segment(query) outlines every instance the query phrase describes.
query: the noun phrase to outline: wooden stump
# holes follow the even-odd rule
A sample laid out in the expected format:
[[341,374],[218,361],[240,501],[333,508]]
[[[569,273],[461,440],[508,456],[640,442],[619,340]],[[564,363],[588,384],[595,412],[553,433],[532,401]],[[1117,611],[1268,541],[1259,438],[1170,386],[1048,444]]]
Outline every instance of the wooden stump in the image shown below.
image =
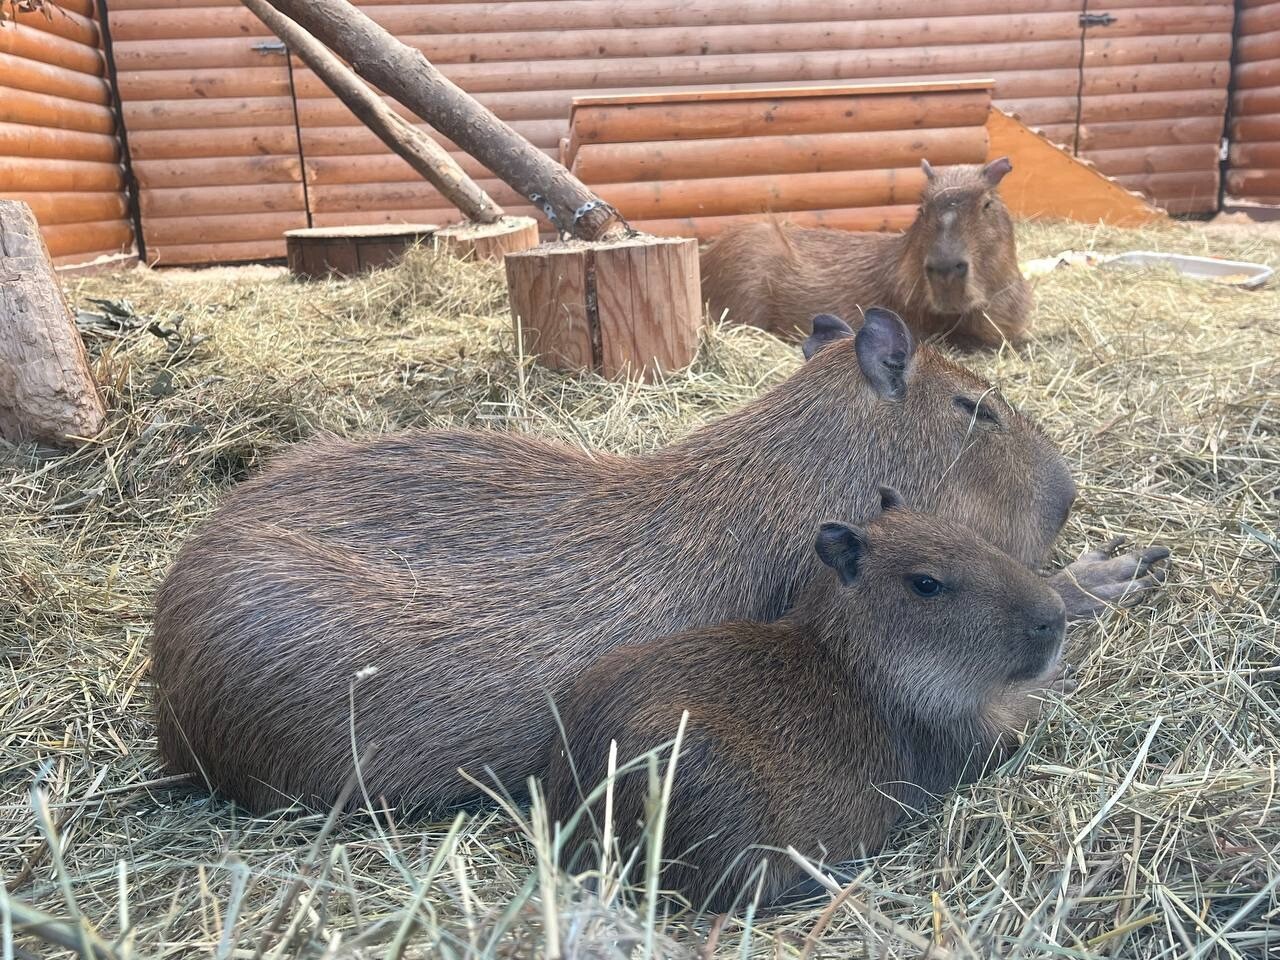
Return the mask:
[[435,249],[460,259],[491,260],[502,260],[506,254],[531,249],[539,244],[539,232],[537,222],[533,218],[507,216],[492,224],[466,222],[437,230],[434,236]]
[[386,224],[380,225],[298,229],[285,232],[289,270],[296,276],[312,279],[322,279],[332,276],[348,277],[398,263],[407,251],[416,244],[429,241],[439,227],[427,224]]
[[60,443],[95,435],[102,427],[106,411],[89,367],[88,358],[32,211],[24,202],[0,200],[0,435],[12,441],[37,440]]
[[504,258],[512,309],[524,350],[552,368],[564,370],[593,370],[607,377],[640,376],[649,381],[660,371],[671,372],[689,364],[696,353],[699,329],[703,321],[697,244],[696,240],[639,236],[622,240],[594,243],[571,241],[548,244]]

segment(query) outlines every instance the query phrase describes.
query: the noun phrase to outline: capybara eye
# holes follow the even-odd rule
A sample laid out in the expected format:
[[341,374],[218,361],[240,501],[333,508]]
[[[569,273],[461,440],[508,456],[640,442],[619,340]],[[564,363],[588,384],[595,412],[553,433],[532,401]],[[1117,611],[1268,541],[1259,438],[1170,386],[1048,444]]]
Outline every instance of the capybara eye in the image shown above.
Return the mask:
[[912,590],[921,597],[934,597],[943,591],[943,584],[933,577],[926,575],[913,575],[909,580]]
[[961,396],[955,398],[955,403],[972,419],[995,425],[999,425],[999,420],[986,404],[981,404],[977,401],[966,397]]

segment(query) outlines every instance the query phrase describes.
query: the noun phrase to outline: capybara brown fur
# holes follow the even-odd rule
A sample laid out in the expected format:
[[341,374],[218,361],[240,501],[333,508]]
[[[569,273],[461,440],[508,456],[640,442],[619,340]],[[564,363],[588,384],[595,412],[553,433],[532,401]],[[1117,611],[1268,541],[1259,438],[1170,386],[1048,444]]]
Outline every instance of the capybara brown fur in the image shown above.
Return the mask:
[[928,176],[917,218],[905,233],[874,233],[798,227],[777,221],[747,224],[724,231],[701,256],[702,295],[713,318],[760,327],[784,338],[800,339],[812,316],[825,312],[852,319],[873,305],[895,310],[919,338],[944,336],[962,347],[991,347],[1022,338],[1030,324],[1031,292],[1019,269],[1012,218],[996,187],[1012,166],[1005,157],[981,167],[959,166],[934,170],[924,163]]
[[[1040,711],[1045,689],[1069,690],[1074,684],[1060,658],[1066,611],[1045,580],[955,522],[906,510],[893,490],[882,489],[884,512],[861,529],[829,521],[817,533],[816,553],[826,567],[776,623],[730,622],[613,650],[586,670],[559,706],[565,735],[552,751],[545,788],[549,815],[568,829],[564,861],[581,869],[598,865],[609,745],[616,739],[619,769],[612,786],[612,829],[618,845],[613,862],[626,862],[644,836],[650,792],[644,754],[658,750],[662,771],[683,710],[689,712],[664,821],[662,886],[719,912],[753,896],[764,860],[763,902],[800,888],[807,874],[784,851],[790,846],[811,859],[836,865],[878,849],[897,820],[1004,757],[1016,734]],[[721,545],[728,552],[751,551],[751,544],[730,540]]]
[[463,800],[478,793],[458,768],[485,779],[487,769],[514,791],[541,768],[555,725],[548,706],[591,660],[616,646],[734,619],[773,620],[821,568],[809,547],[814,527],[826,516],[864,519],[875,511],[877,481],[893,483],[922,508],[967,523],[1029,568],[1043,564],[1076,494],[1067,466],[1051,442],[983,380],[914,340],[894,314],[871,309],[857,335],[835,317],[816,317],[802,368],[760,398],[668,447],[627,458],[530,437],[483,431],[411,431],[364,441],[324,439],[298,446],[237,489],[182,549],[158,594],[151,650],[161,756],[172,771],[188,771],[251,809],[332,803],[352,768],[352,726],[359,749],[376,740],[381,748],[362,774],[370,796],[413,808]]

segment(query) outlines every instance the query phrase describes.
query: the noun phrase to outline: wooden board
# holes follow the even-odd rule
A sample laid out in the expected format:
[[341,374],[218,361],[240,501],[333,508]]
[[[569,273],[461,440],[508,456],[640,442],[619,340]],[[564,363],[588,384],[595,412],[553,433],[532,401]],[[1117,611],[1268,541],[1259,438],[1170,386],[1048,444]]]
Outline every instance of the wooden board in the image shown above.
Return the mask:
[[1000,192],[1013,215],[1026,219],[1053,218],[1105,223],[1120,226],[1136,226],[1164,219],[1163,212],[1102,174],[1095,167],[1074,157],[1068,152],[997,108],[992,108],[987,124],[991,159],[1005,155],[1011,159],[1013,168],[1001,183]]

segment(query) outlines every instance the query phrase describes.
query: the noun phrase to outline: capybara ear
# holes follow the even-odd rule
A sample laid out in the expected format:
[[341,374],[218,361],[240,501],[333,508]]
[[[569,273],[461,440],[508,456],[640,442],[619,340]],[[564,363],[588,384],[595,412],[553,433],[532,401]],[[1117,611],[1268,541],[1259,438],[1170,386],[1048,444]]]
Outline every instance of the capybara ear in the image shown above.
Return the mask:
[[881,398],[900,401],[906,394],[906,369],[915,350],[915,341],[897,313],[873,306],[865,312],[863,324],[856,335],[855,346],[860,366],[866,379]]
[[880,485],[878,489],[880,497],[880,505],[882,513],[894,510],[904,509],[904,502],[901,495],[896,488],[886,485]]
[[922,158],[921,165],[927,179],[932,180],[936,178],[936,172],[927,159]]
[[854,336],[854,331],[844,320],[831,314],[819,314],[813,317],[811,334],[803,343],[802,348],[805,359],[809,360],[818,352],[832,342]]
[[997,186],[1012,169],[1011,160],[1007,157],[1000,157],[988,163],[983,170],[984,176],[989,185],[993,187]]
[[816,552],[824,564],[836,571],[845,586],[852,584],[857,578],[859,560],[866,547],[866,537],[860,530],[833,522],[828,522],[821,525],[816,542]]

